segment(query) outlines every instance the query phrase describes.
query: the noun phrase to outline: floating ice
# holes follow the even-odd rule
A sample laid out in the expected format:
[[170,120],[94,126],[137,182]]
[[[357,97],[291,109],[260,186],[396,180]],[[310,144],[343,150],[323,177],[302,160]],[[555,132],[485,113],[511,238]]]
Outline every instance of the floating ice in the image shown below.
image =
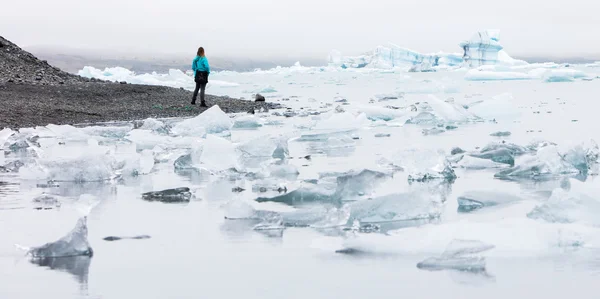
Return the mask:
[[364,114],[360,114],[357,116],[351,113],[347,112],[337,113],[330,114],[330,116],[321,120],[317,122],[315,126],[311,128],[311,132],[315,132],[314,134],[336,133],[343,132],[348,132],[359,129],[366,124],[366,117]]
[[547,70],[543,75],[545,82],[572,82],[578,79],[585,78],[589,76],[582,71],[570,69],[553,69],[551,70]]
[[505,93],[485,100],[481,102],[474,105],[469,106],[468,111],[484,119],[488,120],[507,121],[514,120],[520,117],[521,113],[514,102],[513,96],[509,93]]
[[239,128],[237,129],[244,128],[258,128],[263,126],[264,121],[260,118],[252,115],[247,115],[249,116],[242,116],[235,119],[234,123],[233,128]]
[[141,198],[148,201],[158,201],[166,203],[170,203],[189,202],[192,196],[189,188],[185,187],[170,189],[159,191],[143,193]]
[[41,210],[47,210],[55,208],[60,208],[61,206],[61,201],[55,196],[54,196],[47,194],[43,194],[34,198],[33,199],[34,209]]
[[359,199],[362,197],[368,196],[384,181],[390,178],[392,176],[381,172],[364,169],[359,172],[356,171],[352,171],[339,176],[336,179],[337,184],[336,195],[341,198],[342,201],[350,201]]
[[207,135],[205,143],[199,161],[204,167],[211,171],[221,171],[233,168],[239,168],[238,161],[239,156],[236,152],[234,145],[229,141],[223,138],[213,135]]
[[285,194],[270,198],[260,197],[255,200],[258,202],[274,202],[286,204],[292,206],[299,206],[315,204],[331,203],[335,204],[339,203],[339,199],[335,196],[335,190],[328,189],[322,186],[314,185],[307,185]]
[[84,216],[78,220],[75,228],[64,237],[55,242],[49,243],[39,247],[32,248],[27,252],[33,259],[44,258],[69,257],[76,256],[93,256],[93,251],[88,242],[87,216]]
[[473,170],[490,169],[505,168],[509,167],[509,164],[499,163],[492,160],[476,157],[469,155],[465,155],[457,161],[455,163],[457,167]]
[[503,205],[519,201],[522,199],[511,194],[501,192],[483,191],[470,191],[458,197],[458,212],[469,212],[480,209],[486,207],[496,206]]
[[113,166],[116,161],[108,148],[95,145],[89,145],[84,147],[72,148],[64,148],[61,146],[50,148],[45,151],[40,151],[40,156],[35,163],[29,164],[21,168],[19,173],[23,179],[30,179],[81,182],[103,181],[113,178],[114,174]]
[[197,136],[201,137],[207,134],[217,134],[230,130],[233,125],[232,120],[222,111],[218,105],[214,105],[199,115],[193,118],[184,120],[177,124],[172,128],[172,132],[177,135],[188,136]]
[[490,160],[497,163],[506,164],[512,166],[514,166],[515,161],[514,156],[515,156],[514,152],[507,148],[499,147],[501,148],[486,150],[485,149],[478,153],[470,153],[469,155],[473,157],[483,159]]
[[443,151],[415,147],[401,150],[393,157],[392,161],[394,165],[401,167],[409,174],[409,180],[421,182],[429,180],[438,179],[453,181],[456,179],[456,175],[452,169],[450,164]]
[[368,200],[361,200],[349,204],[350,212],[349,224],[356,220],[362,223],[369,222],[380,222],[401,221],[425,219],[431,219],[439,217],[442,200],[439,195],[431,194],[424,192],[415,192],[411,193],[404,193],[392,194]]
[[431,270],[453,270],[475,272],[485,272],[486,268],[486,262],[484,257],[474,255],[493,249],[493,245],[486,244],[480,241],[470,240],[460,240],[456,239],[451,242],[441,256],[429,258],[417,264],[418,269]]
[[133,176],[149,174],[152,170],[155,164],[154,157],[154,153],[150,150],[144,150],[139,154],[135,152],[125,157],[124,156],[125,160],[123,162],[123,167],[120,172],[125,175],[133,175]]
[[298,176],[299,174],[298,168],[296,166],[289,164],[285,164],[281,165],[272,165],[269,170],[270,170],[270,175],[275,177],[294,178]]
[[473,69],[468,71],[465,75],[464,79],[470,81],[490,81],[513,80],[529,80],[536,79],[537,76],[527,73],[522,72],[500,71],[494,71],[475,69]]
[[532,157],[528,157],[516,166],[496,174],[495,177],[502,178],[522,178],[538,180],[539,179],[544,179],[562,175],[575,175],[583,172],[572,164],[566,161],[559,152],[556,146],[549,145],[538,150],[537,155]]
[[387,121],[398,119],[406,121],[410,117],[406,114],[399,110],[382,107],[376,106],[363,106],[359,107],[359,111],[365,114],[368,119],[374,121],[380,120]]
[[568,191],[558,188],[553,191],[551,197],[543,203],[535,207],[531,212],[526,215],[530,218],[542,220],[553,223],[573,223],[578,222],[600,227],[600,219],[598,215],[600,212],[600,203],[598,190],[576,180],[570,180],[570,190]]

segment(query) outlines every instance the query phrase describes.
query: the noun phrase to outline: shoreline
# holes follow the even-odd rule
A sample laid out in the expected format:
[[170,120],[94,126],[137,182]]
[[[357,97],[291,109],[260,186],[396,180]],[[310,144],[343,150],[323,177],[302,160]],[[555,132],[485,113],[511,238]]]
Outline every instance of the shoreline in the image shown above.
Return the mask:
[[[92,82],[87,83],[56,85],[40,85],[9,83],[0,83],[0,128],[7,128],[16,129],[54,124],[59,125],[76,125],[109,122],[124,122],[140,120],[151,118],[168,118],[172,117],[181,118],[197,116],[208,108],[202,108],[198,105],[191,105],[192,92],[186,90],[163,86]],[[226,97],[206,95],[206,101],[208,106],[218,105],[226,113],[240,113],[263,108],[267,110],[280,108],[279,104],[263,102],[254,102]]]

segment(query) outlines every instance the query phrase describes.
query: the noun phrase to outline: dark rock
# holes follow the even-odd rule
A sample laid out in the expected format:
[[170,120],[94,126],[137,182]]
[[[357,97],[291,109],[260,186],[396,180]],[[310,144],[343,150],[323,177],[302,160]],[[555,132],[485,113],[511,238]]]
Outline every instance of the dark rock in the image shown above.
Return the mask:
[[127,84],[127,82],[125,81],[121,81],[118,83],[123,84]]
[[103,240],[108,241],[116,241],[126,239],[132,239],[137,240],[146,239],[150,239],[151,237],[147,235],[140,235],[138,236],[130,237],[126,237],[110,236],[103,238]]
[[266,101],[265,97],[259,94],[256,94],[255,97],[255,101],[258,102],[264,102]]
[[149,201],[157,201],[167,203],[172,203],[189,202],[192,195],[189,188],[185,187],[169,189],[153,192],[149,192],[142,194],[142,199]]
[[245,191],[245,189],[240,187],[234,187],[236,188],[232,188],[232,192],[237,192],[237,193]]
[[458,147],[453,147],[451,151],[451,155],[453,155],[465,153],[466,152],[462,149]]

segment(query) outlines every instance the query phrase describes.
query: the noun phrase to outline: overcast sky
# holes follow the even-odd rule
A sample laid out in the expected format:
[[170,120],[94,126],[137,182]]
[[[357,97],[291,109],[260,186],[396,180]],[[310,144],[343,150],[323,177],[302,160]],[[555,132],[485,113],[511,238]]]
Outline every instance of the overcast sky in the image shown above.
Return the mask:
[[593,0],[570,0],[566,2],[553,0],[506,0],[500,1],[450,0],[300,0],[171,0],[165,1],[143,0],[29,0],[25,1],[8,1],[0,8],[0,34],[22,46],[59,46],[94,49],[107,49],[140,53],[194,53],[199,45],[205,46],[208,55],[225,56],[284,56],[326,58],[331,49],[337,49],[346,54],[357,54],[390,42],[416,50],[427,52],[447,51],[460,52],[459,42],[472,36],[477,30],[490,28],[501,30],[501,42],[510,55],[600,56],[600,19],[598,15],[600,2]]

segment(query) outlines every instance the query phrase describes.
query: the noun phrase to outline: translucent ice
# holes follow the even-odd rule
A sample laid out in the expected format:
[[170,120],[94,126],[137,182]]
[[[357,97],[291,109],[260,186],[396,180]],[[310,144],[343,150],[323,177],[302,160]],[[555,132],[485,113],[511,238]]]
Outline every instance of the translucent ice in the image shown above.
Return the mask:
[[262,127],[264,122],[261,118],[252,115],[248,115],[246,116],[242,116],[235,119],[234,123],[233,128],[241,129],[243,128],[245,129]]
[[484,257],[474,255],[484,252],[494,248],[494,246],[479,241],[469,240],[453,240],[442,254],[440,257],[435,257],[429,258],[417,264],[418,269],[431,270],[453,270],[475,272],[484,272],[486,267],[486,262]]
[[9,139],[15,132],[12,130],[8,128],[5,128],[0,131],[0,149],[4,149],[5,145]]
[[218,105],[215,105],[205,111],[199,115],[193,118],[184,120],[177,124],[172,128],[172,132],[177,135],[188,136],[202,136],[205,134],[217,134],[230,130],[233,125],[232,120],[222,111]]
[[547,70],[543,75],[545,82],[570,82],[583,78],[588,77],[588,75],[581,71],[570,69],[555,69],[551,70]]
[[439,217],[441,211],[440,209],[442,200],[440,196],[423,192],[415,192],[413,193],[401,193],[388,195],[368,200],[361,200],[350,204],[350,215],[349,222],[357,220],[362,223],[367,222],[378,222],[401,221],[423,219],[430,219]]
[[534,208],[531,212],[526,215],[530,218],[542,220],[553,223],[571,223],[578,222],[600,227],[600,219],[598,215],[600,212],[600,202],[597,188],[589,186],[576,180],[570,180],[570,191],[559,188],[555,189],[549,199]]
[[61,146],[54,147],[40,152],[40,156],[35,163],[29,164],[21,168],[19,172],[22,178],[29,179],[44,179],[58,181],[89,182],[94,181],[102,181],[111,179],[114,175],[114,171],[113,166],[116,165],[116,161],[108,148],[95,145],[89,145],[84,147],[70,148],[66,149]]
[[141,125],[139,129],[144,130],[148,130],[159,133],[163,134],[167,134],[169,131],[169,129],[167,125],[161,121],[156,119],[151,118],[147,118],[149,119],[144,120],[142,126]]
[[35,258],[48,258],[61,257],[84,256],[93,256],[93,251],[88,242],[87,217],[81,217],[78,221],[74,229],[65,236],[57,241],[43,245],[43,246],[33,248],[28,251],[28,254]]
[[565,160],[556,146],[551,145],[540,148],[535,156],[531,157],[527,157],[522,161],[518,162],[516,166],[496,174],[494,176],[501,178],[522,178],[540,180],[562,175],[575,175],[583,172],[576,167],[579,167]]
[[336,195],[340,197],[342,201],[349,201],[356,200],[364,196],[367,196],[377,188],[382,182],[391,177],[390,175],[381,172],[365,169],[358,172],[356,171],[352,171],[336,177],[337,185]]
[[335,190],[329,189],[325,187],[316,185],[307,184],[306,186],[301,187],[298,189],[285,194],[270,198],[260,197],[255,200],[258,202],[275,202],[295,206],[311,205],[317,203],[339,203],[339,199],[335,196]]
[[457,167],[474,170],[501,168],[505,168],[510,166],[507,164],[499,163],[492,160],[476,157],[468,155],[464,155],[455,163]]
[[221,171],[239,167],[238,162],[238,155],[233,144],[229,140],[213,135],[207,135],[203,150],[199,161],[206,169],[213,171]]
[[442,150],[437,150],[421,148],[409,148],[399,151],[392,159],[394,165],[401,167],[409,174],[409,180],[414,181],[425,181],[433,179],[442,179],[452,181],[457,178],[451,167],[450,163]]
[[458,212],[469,212],[483,208],[488,207],[508,204],[511,203],[516,202],[522,199],[511,194],[501,192],[483,191],[469,191],[458,197]]
[[520,117],[521,114],[515,103],[512,94],[508,93],[495,96],[489,99],[486,99],[481,102],[474,105],[470,105],[468,111],[484,119],[489,120],[506,120],[504,121],[514,120]]
[[506,165],[514,166],[515,160],[515,155],[513,151],[506,147],[500,147],[496,149],[484,150],[478,153],[470,153],[469,155],[473,157],[483,159],[490,160],[497,163],[508,164]]

